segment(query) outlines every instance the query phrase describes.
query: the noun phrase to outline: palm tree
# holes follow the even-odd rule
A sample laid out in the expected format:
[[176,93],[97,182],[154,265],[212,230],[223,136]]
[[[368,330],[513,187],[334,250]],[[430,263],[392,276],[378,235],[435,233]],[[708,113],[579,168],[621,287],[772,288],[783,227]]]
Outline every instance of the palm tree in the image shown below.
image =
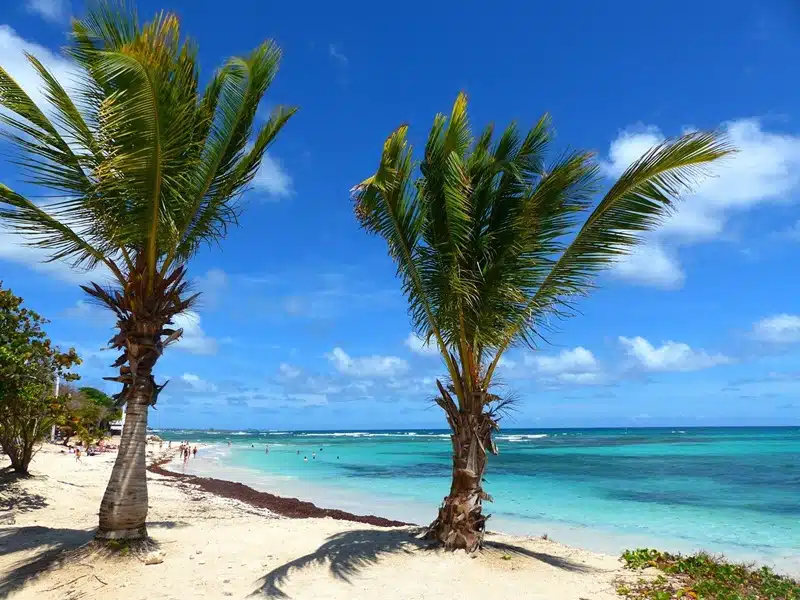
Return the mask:
[[0,221],[24,236],[29,244],[50,252],[50,260],[68,260],[73,268],[100,268],[107,271],[111,284],[82,286],[88,296],[114,313],[118,330],[109,346],[123,351],[113,365],[120,373],[111,379],[123,385],[117,399],[126,405],[126,419],[117,459],[100,508],[98,538],[135,539],[144,537],[148,505],[145,465],[145,442],[148,408],[155,404],[162,385],[156,385],[152,371],[164,348],[181,337],[182,330],[169,328],[175,316],[190,309],[199,295],[188,293],[187,263],[202,245],[219,241],[240,214],[237,201],[255,175],[267,148],[296,109],[279,107],[261,127],[253,127],[258,104],[277,73],[281,52],[273,42],[266,41],[245,57],[232,58],[212,76],[204,90],[199,89],[196,46],[181,37],[176,15],[161,13],[144,26],[121,4],[97,3],[83,21],[72,21],[72,42],[66,51],[81,71],[72,98],[48,70],[33,56],[27,57],[40,76],[50,108],[42,111],[6,72],[0,68],[0,119],[7,127],[7,136],[21,151],[20,165],[28,182],[48,189],[52,197],[45,203],[36,203],[0,184]]
[[491,499],[481,487],[489,453],[498,453],[493,438],[500,415],[508,400],[492,393],[496,369],[505,351],[514,346],[534,346],[553,319],[571,315],[575,299],[590,292],[595,275],[631,250],[645,232],[657,226],[672,209],[675,201],[703,171],[704,166],[732,152],[726,141],[716,133],[692,133],[654,147],[628,168],[595,205],[594,200],[600,184],[599,165],[590,152],[569,152],[547,164],[545,157],[552,135],[548,116],[543,117],[523,138],[513,123],[495,141],[491,124],[475,140],[468,121],[466,96],[459,94],[449,119],[440,113],[434,120],[420,164],[413,161],[405,125],[396,130],[386,139],[377,172],[353,188],[356,216],[365,230],[384,238],[401,280],[415,331],[439,350],[448,373],[444,384],[438,380],[436,402],[444,411],[452,433],[453,470],[451,488],[427,534],[448,548],[472,551],[480,547],[487,517],[482,513],[482,501]]

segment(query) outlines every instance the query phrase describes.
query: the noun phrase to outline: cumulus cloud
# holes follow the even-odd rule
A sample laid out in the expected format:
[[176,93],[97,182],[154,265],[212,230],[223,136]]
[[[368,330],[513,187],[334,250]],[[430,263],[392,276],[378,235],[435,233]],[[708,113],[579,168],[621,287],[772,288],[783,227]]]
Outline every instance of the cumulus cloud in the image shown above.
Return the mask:
[[68,0],[27,0],[26,7],[29,12],[36,14],[48,21],[59,23],[64,21],[68,18],[70,9]]
[[663,245],[656,240],[636,247],[632,253],[613,266],[612,272],[614,276],[638,284],[665,289],[679,289],[683,285],[686,276],[676,258],[675,254],[666,250]]
[[292,195],[292,178],[277,159],[273,158],[270,154],[265,153],[262,159],[261,165],[251,184],[258,190],[263,190],[275,198],[286,197]]
[[187,311],[174,317],[173,321],[175,328],[183,328],[183,334],[179,340],[175,343],[175,348],[199,355],[211,355],[216,354],[218,345],[215,339],[206,335],[200,324],[201,318],[195,311]]
[[[682,285],[684,278],[675,249],[680,246],[714,239],[723,234],[729,216],[764,204],[785,201],[787,197],[800,188],[800,136],[766,131],[759,119],[741,119],[722,124],[732,144],[738,149],[738,153],[711,167],[712,176],[701,181],[695,188],[695,193],[679,204],[678,209],[648,240],[647,244],[630,257],[621,260],[611,272],[617,277],[642,284],[666,288],[676,288]],[[603,163],[603,170],[610,177],[617,177],[633,162],[654,145],[664,140],[664,135],[656,126],[646,126],[622,132],[611,144],[607,161]]]
[[0,25],[0,54],[3,58],[3,67],[26,92],[39,107],[46,110],[49,105],[45,98],[40,76],[30,64],[25,56],[26,52],[33,55],[46,66],[69,92],[70,87],[69,83],[75,79],[76,68],[70,61],[39,44],[26,40],[17,34],[14,29],[7,25]]
[[336,347],[326,356],[340,373],[358,377],[392,377],[407,371],[408,363],[399,357],[374,355],[362,357],[350,357],[342,348]]
[[425,356],[439,356],[439,351],[435,343],[426,343],[425,339],[412,331],[405,340],[404,343],[411,351],[417,354]]
[[597,369],[597,362],[592,352],[581,346],[571,349],[562,350],[557,356],[546,356],[530,355],[526,356],[526,364],[530,364],[536,367],[539,372],[549,374],[569,372],[583,372]]
[[191,390],[197,392],[213,392],[217,391],[217,387],[215,384],[201,378],[195,374],[186,372],[180,378],[181,382],[187,386]]
[[800,342],[800,316],[796,315],[791,315],[785,313],[767,317],[754,324],[753,329],[754,338],[771,343],[789,343]]
[[688,344],[672,341],[667,341],[657,348],[644,338],[640,336],[632,338],[620,336],[619,341],[625,347],[626,353],[639,367],[649,371],[693,371],[705,369],[731,362],[730,358],[722,354],[710,354],[702,350],[694,350]]
[[603,378],[598,361],[591,351],[580,346],[572,349],[566,349],[554,356],[533,355],[529,354],[524,357],[524,363],[535,368],[537,373],[544,378],[562,383],[583,384],[593,384],[601,382]]

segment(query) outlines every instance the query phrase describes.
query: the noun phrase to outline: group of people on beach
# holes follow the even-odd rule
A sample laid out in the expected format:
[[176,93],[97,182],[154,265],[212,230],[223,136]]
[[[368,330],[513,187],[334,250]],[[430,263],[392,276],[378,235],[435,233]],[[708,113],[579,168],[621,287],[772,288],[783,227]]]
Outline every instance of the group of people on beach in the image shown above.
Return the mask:
[[81,457],[85,451],[87,456],[92,456],[98,453],[110,450],[116,450],[118,446],[107,444],[105,444],[104,440],[99,440],[96,445],[89,445],[82,449],[80,445],[72,446],[71,444],[67,445],[67,453],[74,454],[76,461],[82,464]]
[[[181,441],[179,448],[179,455],[183,457],[184,463],[188,461],[190,456],[196,457],[197,452],[197,448],[195,445],[193,448],[188,440]],[[171,447],[171,441],[168,446]]]

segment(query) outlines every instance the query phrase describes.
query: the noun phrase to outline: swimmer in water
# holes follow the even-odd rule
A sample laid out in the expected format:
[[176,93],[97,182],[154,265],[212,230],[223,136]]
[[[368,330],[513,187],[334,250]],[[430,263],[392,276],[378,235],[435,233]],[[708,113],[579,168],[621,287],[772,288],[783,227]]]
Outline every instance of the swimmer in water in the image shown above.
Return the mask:
[[307,462],[307,456],[304,457],[304,462]]

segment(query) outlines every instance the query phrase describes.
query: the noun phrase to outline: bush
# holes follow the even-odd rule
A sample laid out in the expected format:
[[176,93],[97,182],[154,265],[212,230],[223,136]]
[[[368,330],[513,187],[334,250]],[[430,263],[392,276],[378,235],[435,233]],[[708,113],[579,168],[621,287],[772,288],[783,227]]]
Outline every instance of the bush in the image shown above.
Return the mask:
[[653,567],[664,573],[653,578],[642,578],[634,583],[620,583],[616,591],[623,597],[638,600],[671,600],[675,599],[718,600],[800,600],[800,583],[788,577],[777,574],[767,567],[756,568],[752,565],[727,563],[724,559],[703,552],[687,556],[644,548],[624,551],[622,558],[627,568],[637,570]]

